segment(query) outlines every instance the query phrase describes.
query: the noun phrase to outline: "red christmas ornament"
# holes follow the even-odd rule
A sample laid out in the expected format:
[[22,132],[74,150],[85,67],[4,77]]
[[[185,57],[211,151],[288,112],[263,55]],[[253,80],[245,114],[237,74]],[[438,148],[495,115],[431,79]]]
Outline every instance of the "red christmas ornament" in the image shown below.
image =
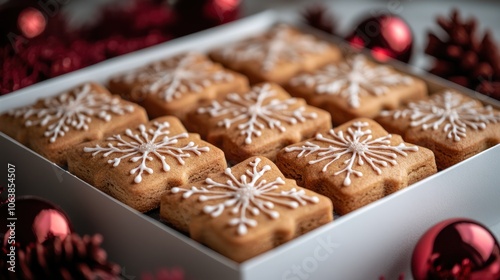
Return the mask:
[[18,24],[19,28],[25,37],[30,38],[35,37],[39,35],[45,30],[46,24],[46,20],[43,14],[38,10],[30,7],[22,11],[19,15],[18,20]]
[[[68,28],[67,20],[62,13],[49,14],[42,4],[34,0],[18,0],[0,6],[0,17],[2,21],[0,32],[8,36],[0,37],[0,95],[31,85],[37,82],[61,75],[96,63],[104,60],[163,42],[172,38],[175,20],[176,16],[165,0],[135,0],[129,5],[120,8],[110,7],[94,16],[98,19],[94,24],[75,30]],[[56,1],[50,5],[58,5]]]
[[391,58],[406,62],[410,61],[413,44],[413,35],[411,30],[407,23],[401,18],[395,15],[389,14],[385,14],[379,16],[367,18],[360,23],[355,29],[353,33],[349,35],[346,39],[354,48],[366,48],[371,49],[371,52],[374,58],[383,62]]
[[240,17],[240,9],[242,4],[242,0],[173,0],[173,7],[178,19],[175,30],[177,36],[182,36],[232,21]]
[[[1,220],[0,225],[3,238],[3,246],[10,246],[14,245],[23,248],[27,246],[31,243],[43,243],[48,240],[57,237],[63,239],[74,231],[69,219],[65,213],[58,207],[46,201],[36,197],[27,196],[15,200],[15,206],[13,210],[9,210],[9,204],[4,204],[0,206]],[[11,244],[11,239],[15,240],[15,244]],[[10,218],[16,218],[16,220],[8,219]],[[9,238],[14,235],[16,238]]]
[[413,277],[417,280],[431,279],[484,280],[496,280],[500,279],[500,246],[491,232],[482,225],[472,220],[458,218],[443,221],[430,228],[421,238],[418,242],[413,252],[412,261],[412,271]]

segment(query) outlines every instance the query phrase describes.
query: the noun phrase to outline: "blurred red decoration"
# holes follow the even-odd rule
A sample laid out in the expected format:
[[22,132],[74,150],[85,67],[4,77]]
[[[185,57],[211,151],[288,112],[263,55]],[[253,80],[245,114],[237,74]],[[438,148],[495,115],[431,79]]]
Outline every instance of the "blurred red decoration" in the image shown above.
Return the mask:
[[205,11],[206,15],[210,16],[214,18],[219,18],[221,23],[227,22],[235,18],[228,18],[228,15],[233,12],[239,12],[240,0],[212,0],[206,2],[204,6]]
[[453,10],[449,18],[441,16],[437,18],[437,23],[444,32],[445,36],[439,36],[431,31],[428,35],[428,43],[425,52],[435,58],[434,64],[429,71],[434,74],[497,99],[500,100],[500,59],[499,46],[496,45],[489,30],[486,31],[481,39],[476,33],[477,21],[474,17],[466,20],[461,18],[458,10]]
[[472,220],[458,218],[443,221],[430,228],[421,238],[418,242],[413,252],[412,261],[412,271],[413,277],[417,280],[431,279],[484,280],[496,280],[500,279],[500,248],[498,243],[492,233],[482,225]]
[[[6,253],[0,257],[0,279],[30,279],[35,280],[58,279],[96,279],[109,280],[122,279],[120,276],[121,270],[120,266],[108,260],[106,251],[100,247],[104,238],[99,234],[91,236],[86,235],[82,237],[74,233],[62,239],[58,237],[53,238],[42,244],[31,243],[25,248],[19,248],[17,251],[17,257],[14,262],[8,258]],[[15,270],[11,270],[14,265]]]
[[19,14],[18,21],[18,26],[21,31],[25,37],[30,38],[35,37],[39,35],[45,30],[46,24],[46,20],[43,14],[39,10],[29,7],[24,10]]
[[[0,32],[9,36],[0,37],[0,95],[14,91],[41,81],[71,72],[107,59],[142,49],[168,40],[228,22],[238,18],[240,14],[241,0],[133,0],[130,5],[110,6],[94,16],[98,20],[84,28],[74,29],[68,28],[67,20],[61,13],[55,12],[47,15],[37,0],[17,0],[0,6],[0,17],[2,21]],[[61,1],[50,2],[59,5]]]
[[[0,17],[9,18],[5,25],[0,27],[6,34],[10,34],[7,41],[0,41],[0,52],[0,95],[8,93],[47,79],[68,73],[113,57],[121,55],[166,41],[173,37],[172,32],[175,17],[172,10],[162,1],[146,0],[142,1],[136,0],[131,4],[116,9],[110,7],[103,10],[101,15],[95,15],[99,20],[90,26],[76,30],[69,30],[67,21],[60,12],[50,16],[44,25],[41,19],[45,20],[45,16],[39,17],[36,2],[24,0],[14,3],[8,2],[10,6],[0,11]],[[14,15],[18,27],[9,25]],[[37,31],[42,33],[32,38],[26,35],[34,35]]]
[[9,242],[12,230],[9,226],[12,222],[9,218],[15,217],[14,223],[15,247],[23,248],[32,243],[36,243],[41,244],[55,237],[63,239],[74,231],[72,225],[66,214],[56,206],[49,202],[35,197],[26,196],[19,198],[15,201],[15,209],[12,213],[8,209],[8,204],[4,204],[0,206],[1,219],[0,224],[4,246],[10,246],[14,245]]
[[374,58],[382,62],[392,58],[405,62],[409,61],[411,57],[413,45],[413,35],[411,29],[403,19],[395,15],[389,14],[385,14],[368,18],[362,21],[346,39],[354,48],[366,48],[370,49]]
[[241,0],[174,0],[173,8],[176,13],[177,17],[175,32],[175,36],[182,36],[232,21],[240,17],[241,10]]

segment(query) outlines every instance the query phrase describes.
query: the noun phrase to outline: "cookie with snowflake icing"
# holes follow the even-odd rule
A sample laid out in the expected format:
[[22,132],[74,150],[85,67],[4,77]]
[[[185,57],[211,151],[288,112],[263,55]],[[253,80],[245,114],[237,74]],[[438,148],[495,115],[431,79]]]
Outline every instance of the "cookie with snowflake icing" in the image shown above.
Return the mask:
[[226,163],[223,152],[216,147],[200,139],[199,135],[188,133],[177,118],[172,116],[156,118],[145,124],[128,128],[120,133],[97,141],[88,142],[74,148],[69,154],[68,165],[69,171],[87,182],[140,212],[145,212],[159,207],[160,197],[162,193],[172,187],[189,183],[200,179],[210,173],[224,170]]
[[287,179],[271,161],[264,157],[252,157],[232,167],[218,173],[211,174],[203,180],[173,188],[162,196],[160,212],[160,218],[182,231],[189,233],[190,237],[208,246],[222,254],[236,261],[241,262],[275,247],[317,227],[327,223],[333,220],[333,211],[331,202],[328,198],[297,186],[294,180]]
[[214,63],[203,54],[194,52],[184,53],[162,60],[114,77],[109,82],[110,91],[119,94],[125,98],[136,102],[145,107],[151,118],[167,115],[173,115],[183,120],[186,113],[196,107],[198,101],[208,99],[212,99],[221,94],[229,92],[239,92],[247,90],[248,86],[247,78],[240,74],[223,68],[220,64]]
[[284,148],[277,154],[277,165],[286,177],[296,179],[299,185],[322,194],[332,199],[336,212],[340,214],[345,214],[350,212],[410,185],[437,172],[433,153],[429,149],[404,142],[401,136],[387,133],[380,125],[371,119],[359,118],[348,122],[334,129],[317,134],[314,138]]
[[290,97],[279,85],[270,83],[264,83],[254,86],[249,92],[241,93],[233,93],[223,96],[209,103],[201,104],[197,111],[188,114],[187,126],[189,130],[199,133],[203,138],[221,148],[230,162],[235,163],[256,155],[262,155],[274,160],[277,152],[285,146],[309,138],[317,132],[331,127],[331,121],[328,113],[320,109],[307,105],[304,100]]
[[452,90],[447,89],[432,95],[428,98],[410,103],[395,110],[383,111],[376,120],[389,131],[402,135],[406,141],[427,147],[433,151],[436,157],[437,167],[441,170],[451,166],[495,145],[500,143],[500,111],[494,109],[490,106],[484,106],[478,101]]
[[280,84],[284,84],[293,76],[297,74],[301,71],[311,71],[327,63],[340,60],[341,56],[340,50],[335,46],[319,39],[311,35],[303,33],[287,25],[278,25],[263,34],[227,45],[211,52],[211,57],[215,60],[223,64],[232,69],[245,74],[249,78],[252,83],[264,82],[266,81]]
[[374,118],[384,109],[395,109],[402,103],[408,100],[421,98],[427,95],[426,85],[422,80],[400,73],[388,66],[375,64],[363,55],[354,55],[341,62],[329,64],[313,72],[300,74],[292,78],[285,88],[294,96],[304,98],[310,104],[329,111],[332,115],[333,122],[338,125],[355,118],[362,117]]
[[96,83],[86,83],[57,95],[39,100],[33,105],[13,109],[0,116],[0,130],[55,163],[62,166],[66,165],[66,151],[76,145],[86,141],[99,139],[123,129],[129,125],[137,125],[147,121],[147,115],[142,107],[112,95],[103,87]]

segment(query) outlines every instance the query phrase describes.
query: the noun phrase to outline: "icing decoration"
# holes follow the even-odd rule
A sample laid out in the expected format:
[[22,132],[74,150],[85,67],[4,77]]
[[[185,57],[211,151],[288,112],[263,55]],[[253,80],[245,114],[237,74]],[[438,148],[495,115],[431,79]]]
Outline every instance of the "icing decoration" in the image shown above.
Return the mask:
[[364,173],[354,169],[354,164],[361,166],[367,163],[379,176],[382,172],[381,167],[385,167],[389,164],[396,165],[397,163],[396,159],[398,155],[407,156],[406,151],[418,151],[418,146],[406,146],[403,142],[396,146],[391,146],[390,143],[391,134],[374,139],[373,138],[371,129],[366,128],[370,125],[366,122],[355,122],[347,130],[347,136],[341,131],[335,132],[333,129],[329,131],[330,138],[324,136],[318,133],[315,138],[316,141],[322,142],[328,144],[328,147],[323,147],[308,141],[302,147],[289,147],[285,148],[286,152],[300,151],[297,157],[306,157],[317,152],[317,159],[307,162],[310,164],[315,164],[327,160],[329,162],[323,167],[322,172],[326,172],[330,165],[345,155],[350,157],[341,163],[346,167],[337,171],[332,175],[336,176],[345,172],[346,174],[343,185],[348,187],[351,183],[351,173],[360,178]]
[[[111,120],[112,114],[121,115],[134,110],[133,105],[125,105],[121,103],[119,98],[93,91],[91,84],[86,84],[72,92],[67,92],[57,96],[43,100],[43,106],[34,105],[17,109],[9,112],[9,115],[17,118],[21,117],[26,120],[24,124],[26,127],[35,126],[47,127],[44,136],[49,137],[51,143],[55,142],[58,137],[63,137],[66,133],[72,129],[77,130],[88,130],[93,117],[99,118],[107,122]],[[33,117],[35,119],[27,119]]]
[[198,108],[198,113],[209,113],[211,117],[230,116],[218,122],[218,126],[223,126],[228,130],[233,124],[237,123],[237,129],[241,131],[240,135],[246,135],[245,144],[251,144],[253,136],[259,137],[265,127],[265,123],[271,129],[276,129],[282,132],[286,131],[286,127],[282,124],[282,120],[292,126],[298,122],[304,122],[308,119],[313,119],[317,117],[317,113],[305,113],[305,106],[301,106],[295,109],[289,108],[298,102],[298,99],[292,98],[281,100],[277,98],[273,98],[277,93],[272,89],[270,84],[265,84],[254,88],[253,90],[243,96],[236,94],[229,94],[224,102],[213,101],[210,107]]
[[206,186],[198,188],[193,186],[189,189],[185,189],[180,187],[175,187],[171,189],[171,193],[183,193],[182,198],[187,199],[194,195],[199,195],[198,202],[204,202],[214,200],[221,201],[213,205],[204,205],[203,212],[210,215],[213,218],[219,217],[227,208],[231,215],[237,215],[228,221],[228,225],[237,227],[237,231],[238,235],[244,235],[248,232],[248,228],[258,226],[257,221],[246,215],[250,214],[257,217],[261,212],[273,219],[278,219],[280,215],[279,211],[274,210],[275,204],[282,205],[294,209],[300,206],[304,206],[308,202],[315,203],[319,203],[319,198],[315,196],[307,196],[304,190],[293,188],[287,191],[281,190],[279,186],[286,183],[279,175],[274,181],[268,182],[262,178],[264,174],[272,169],[268,164],[259,169],[260,158],[255,158],[255,160],[249,163],[250,168],[238,179],[233,174],[230,168],[226,169],[224,174],[229,178],[224,182],[217,182],[208,177],[205,181]]
[[207,87],[215,83],[225,82],[233,80],[234,76],[230,73],[223,70],[214,70],[215,64],[205,59],[200,62],[200,56],[196,53],[189,53],[182,56],[177,56],[164,61],[157,62],[119,77],[115,78],[115,81],[122,81],[128,84],[142,83],[136,86],[133,90],[145,94],[150,94],[157,95],[165,101],[169,102],[189,92],[201,93]]
[[303,74],[294,78],[289,82],[293,85],[303,85],[315,89],[315,94],[325,94],[338,96],[345,99],[350,107],[357,108],[360,106],[360,97],[368,95],[380,96],[387,93],[390,86],[405,84],[410,84],[412,80],[411,77],[402,75],[390,70],[390,68],[385,66],[371,66],[367,63],[367,59],[361,55],[357,55],[352,58],[338,64],[331,64],[326,66],[311,74]]
[[487,124],[492,123],[496,123],[500,121],[500,114],[494,112],[491,106],[481,107],[477,107],[477,103],[473,100],[466,102],[460,94],[446,91],[442,94],[433,95],[428,101],[413,102],[408,104],[408,108],[403,110],[385,111],[381,112],[381,116],[388,116],[392,115],[394,119],[404,118],[409,117],[411,121],[411,127],[420,127],[424,130],[431,129],[436,130],[442,126],[443,132],[447,133],[447,138],[455,141],[459,141],[466,136],[467,127],[477,130],[486,128]]
[[285,62],[300,62],[304,59],[304,55],[311,54],[319,54],[325,52],[327,48],[327,44],[317,40],[312,35],[298,34],[292,33],[289,27],[283,26],[278,26],[270,32],[269,37],[246,40],[224,48],[220,52],[225,59],[240,62],[244,62],[248,61],[255,62],[259,62],[262,70],[266,72],[273,70],[277,64]]
[[167,155],[176,159],[180,165],[184,165],[184,158],[189,158],[192,154],[199,155],[203,152],[208,152],[210,147],[199,147],[193,142],[189,142],[186,146],[178,147],[178,139],[189,138],[188,133],[183,133],[172,136],[169,136],[170,132],[168,129],[171,125],[167,122],[160,123],[154,122],[155,129],[146,129],[145,124],[138,127],[139,133],[135,134],[129,128],[125,132],[125,136],[131,140],[126,141],[120,134],[109,137],[106,141],[118,142],[115,144],[109,142],[103,147],[97,145],[93,148],[89,147],[84,147],[84,152],[92,153],[92,157],[102,152],[102,157],[105,158],[115,153],[124,155],[110,159],[107,162],[115,167],[119,165],[122,159],[130,158],[129,161],[134,162],[141,162],[138,166],[130,170],[130,175],[135,175],[134,182],[139,184],[142,180],[142,175],[145,170],[149,174],[153,174],[153,169],[147,166],[147,161],[153,161],[155,158],[161,161],[163,171],[168,172],[171,168],[165,160]]

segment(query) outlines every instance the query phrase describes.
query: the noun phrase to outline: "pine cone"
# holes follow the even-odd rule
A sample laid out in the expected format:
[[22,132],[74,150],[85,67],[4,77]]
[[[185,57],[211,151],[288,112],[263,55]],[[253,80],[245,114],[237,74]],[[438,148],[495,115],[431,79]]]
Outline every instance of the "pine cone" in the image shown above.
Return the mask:
[[477,21],[473,18],[467,20],[461,20],[458,10],[453,10],[450,18],[438,17],[437,22],[440,27],[446,32],[447,36],[441,39],[433,33],[428,33],[428,44],[425,51],[428,54],[436,58],[435,65],[428,71],[446,79],[500,100],[500,58],[499,51],[489,31],[486,31],[481,41],[477,36],[476,31]]
[[312,27],[323,31],[332,34],[336,34],[336,19],[332,16],[328,15],[329,9],[324,5],[318,3],[308,7],[302,14],[302,16],[306,24]]
[[85,236],[82,238],[75,233],[62,240],[56,237],[41,244],[32,244],[24,250],[18,248],[15,274],[6,269],[11,266],[6,263],[6,258],[0,259],[1,279],[83,279],[88,280],[103,279],[119,279],[120,271],[120,267],[113,263],[107,262],[107,254],[100,246],[102,242],[102,236],[98,234],[91,236]]

